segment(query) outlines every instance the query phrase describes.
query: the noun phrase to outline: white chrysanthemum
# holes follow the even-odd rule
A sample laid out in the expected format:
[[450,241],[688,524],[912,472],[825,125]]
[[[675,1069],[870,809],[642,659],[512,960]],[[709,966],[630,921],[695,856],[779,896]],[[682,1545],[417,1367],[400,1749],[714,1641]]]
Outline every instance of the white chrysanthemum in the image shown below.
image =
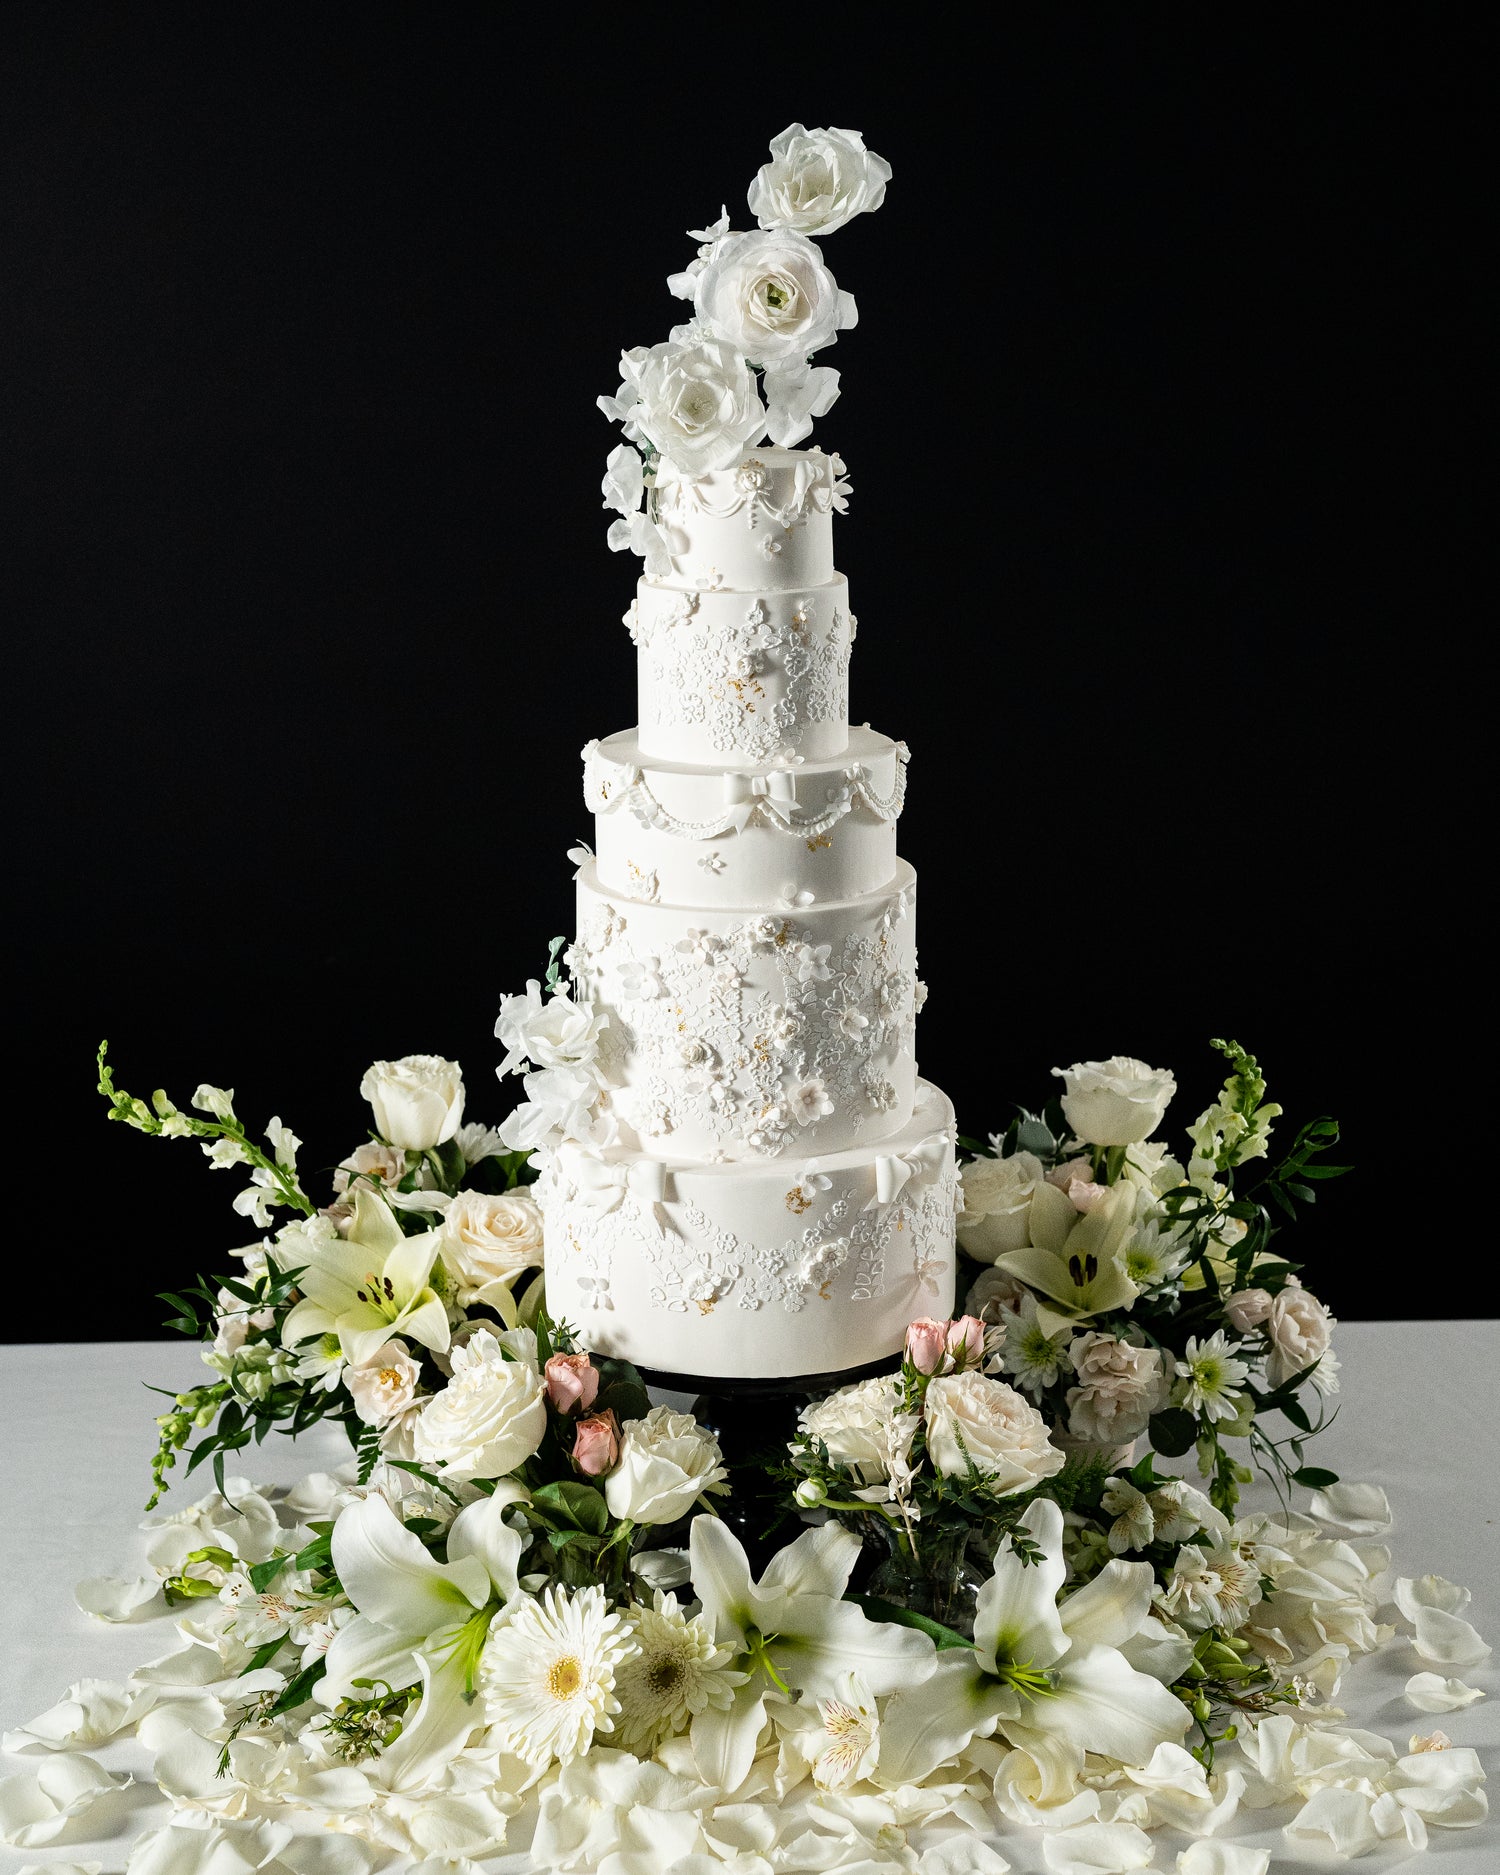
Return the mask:
[[1177,1362],[1177,1376],[1188,1383],[1181,1402],[1191,1412],[1204,1414],[1211,1420],[1218,1421],[1237,1418],[1242,1398],[1233,1390],[1248,1377],[1249,1366],[1230,1352],[1230,1344],[1224,1331],[1219,1330],[1205,1340],[1189,1337],[1182,1359]]
[[1185,1235],[1180,1236],[1172,1230],[1163,1230],[1159,1221],[1152,1219],[1137,1227],[1121,1252],[1126,1274],[1143,1294],[1159,1289],[1174,1281],[1181,1274],[1186,1262],[1189,1245]]
[[591,1586],[571,1593],[551,1587],[540,1600],[525,1600],[505,1623],[492,1631],[481,1660],[481,1684],[490,1720],[504,1748],[536,1767],[555,1760],[568,1764],[588,1750],[596,1731],[610,1732],[621,1702],[614,1696],[617,1669],[633,1654],[634,1644],[625,1618],[607,1608],[603,1589]]
[[1038,1321],[1036,1298],[1028,1293],[1015,1309],[1002,1306],[1000,1313],[1004,1336],[1001,1364],[1018,1389],[1039,1401],[1045,1389],[1056,1383],[1071,1340],[1071,1330],[1065,1328],[1050,1337]]
[[640,1757],[648,1757],[666,1738],[684,1731],[694,1716],[710,1707],[726,1711],[747,1675],[731,1669],[732,1650],[715,1644],[712,1627],[702,1614],[689,1617],[679,1608],[675,1595],[658,1591],[651,1607],[636,1603],[629,1612],[630,1633],[636,1649],[622,1664],[614,1682],[620,1709],[613,1728],[612,1742]]

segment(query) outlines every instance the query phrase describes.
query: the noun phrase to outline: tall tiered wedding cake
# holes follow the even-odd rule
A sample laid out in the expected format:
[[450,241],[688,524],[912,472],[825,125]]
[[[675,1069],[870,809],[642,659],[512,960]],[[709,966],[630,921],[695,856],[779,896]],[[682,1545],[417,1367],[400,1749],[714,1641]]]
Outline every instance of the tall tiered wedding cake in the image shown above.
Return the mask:
[[[626,354],[620,396],[600,401],[638,447],[615,450],[604,494],[622,514],[611,540],[644,553],[647,570],[626,620],[638,656],[639,726],[585,748],[585,796],[597,824],[597,853],[579,852],[577,939],[566,956],[573,994],[501,1019],[513,1060],[544,1061],[515,1143],[550,1148],[538,1190],[546,1217],[547,1307],[577,1326],[586,1344],[658,1372],[729,1379],[839,1373],[894,1354],[911,1319],[950,1311],[956,1179],[952,1104],[916,1073],[915,874],[895,851],[908,755],[904,745],[848,722],[848,664],[856,627],[846,579],[834,569],[833,524],[849,493],[840,457],[794,447],[836,395],[836,374],[806,360],[854,317],[802,225],[838,226],[840,177],[826,168],[785,178],[760,207],[761,233],[705,229],[698,262],[671,284],[695,303],[696,318],[666,345]],[[865,192],[841,217],[878,204],[883,166],[854,141],[841,155]],[[549,1006],[563,1046],[548,1055],[531,1041]]]

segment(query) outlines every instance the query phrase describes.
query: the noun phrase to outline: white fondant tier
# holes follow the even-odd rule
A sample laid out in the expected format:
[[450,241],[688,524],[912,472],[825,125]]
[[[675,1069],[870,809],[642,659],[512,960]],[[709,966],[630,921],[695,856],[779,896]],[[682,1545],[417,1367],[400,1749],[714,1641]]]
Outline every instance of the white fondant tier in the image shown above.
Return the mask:
[[708,1166],[623,1152],[566,1148],[536,1188],[544,1216],[548,1312],[578,1328],[585,1346],[657,1371],[702,1376],[765,1378],[838,1372],[895,1354],[911,1319],[951,1314],[954,1291],[954,1110],[944,1093],[921,1081],[910,1122],[880,1146],[763,1166]]
[[646,757],[636,734],[626,731],[584,749],[584,801],[595,817],[600,888],[633,897],[639,882],[654,876],[657,896],[669,902],[734,907],[786,906],[849,898],[884,887],[897,874],[896,823],[904,801],[907,749],[866,728],[850,731],[848,748],[834,759],[791,767],[747,771],[663,762]]
[[885,890],[790,911],[649,903],[653,880],[639,880],[634,898],[605,890],[591,861],[578,873],[578,937],[568,959],[578,998],[609,1014],[599,1053],[624,1145],[688,1159],[739,1160],[840,1151],[886,1138],[907,1124],[915,1083],[914,1026],[924,993],[917,979],[914,933],[915,874],[903,861]]
[[756,593],[692,590],[640,581],[634,607],[626,620],[638,649],[639,739],[644,754],[671,762],[755,765],[796,758],[816,760],[843,754],[848,739],[848,666],[855,625],[849,610],[847,581],[836,575],[822,585]]
[[845,509],[848,489],[841,460],[817,450],[792,450],[769,446],[750,451],[737,467],[710,473],[694,481],[679,479],[669,464],[660,464],[652,509],[672,557],[673,579],[686,585],[749,592],[823,584],[833,578],[832,515]]

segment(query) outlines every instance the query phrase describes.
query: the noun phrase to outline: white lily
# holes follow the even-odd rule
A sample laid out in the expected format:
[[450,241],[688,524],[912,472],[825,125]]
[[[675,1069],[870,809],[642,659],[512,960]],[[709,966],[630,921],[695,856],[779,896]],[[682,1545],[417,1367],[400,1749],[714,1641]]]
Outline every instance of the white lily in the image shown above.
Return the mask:
[[1038,1185],[1029,1210],[1031,1244],[998,1256],[995,1264],[1049,1299],[1039,1307],[1037,1318],[1045,1334],[1056,1334],[1062,1327],[1113,1309],[1128,1308],[1141,1292],[1126,1272],[1123,1253],[1134,1227],[1134,1199],[1131,1187],[1113,1186],[1094,1210],[1080,1216],[1066,1196],[1048,1184]]
[[293,1243],[282,1240],[286,1254],[305,1266],[297,1280],[304,1297],[291,1311],[283,1327],[283,1343],[290,1348],[311,1336],[337,1333],[348,1364],[359,1367],[396,1334],[439,1352],[447,1351],[450,1339],[447,1311],[430,1280],[443,1238],[440,1229],[406,1237],[390,1207],[370,1185],[361,1182],[354,1191],[354,1210],[346,1240],[303,1229]]
[[880,1695],[922,1679],[934,1669],[935,1651],[928,1637],[912,1629],[871,1621],[854,1603],[842,1600],[860,1545],[859,1540],[835,1521],[806,1531],[774,1556],[757,1583],[752,1577],[744,1548],[719,1518],[700,1514],[691,1524],[689,1555],[693,1588],[713,1626],[716,1643],[734,1649],[733,1668],[749,1675],[727,1709],[709,1708],[695,1716],[690,1731],[694,1755],[703,1778],[729,1794],[747,1777],[766,1718],[765,1701],[772,1689],[817,1700],[838,1698],[850,1672],[857,1672],[872,1695]]
[[521,1536],[503,1522],[503,1511],[521,1491],[503,1486],[460,1511],[447,1534],[448,1562],[439,1562],[380,1496],[350,1506],[336,1521],[331,1542],[335,1572],[359,1614],[335,1635],[326,1655],[327,1670],[314,1695],[326,1707],[362,1694],[361,1682],[383,1682],[393,1690],[422,1683],[418,1711],[381,1758],[399,1788],[418,1784],[452,1758],[483,1714],[473,1703],[478,1659],[493,1620],[518,1594],[517,1570],[523,1545]]
[[942,1651],[929,1678],[898,1690],[884,1715],[877,1780],[891,1785],[919,1782],[973,1739],[1002,1731],[1012,1745],[1035,1752],[1056,1741],[1107,1755],[1127,1764],[1144,1765],[1161,1742],[1180,1742],[1190,1722],[1186,1709],[1164,1685],[1131,1667],[1120,1650],[1151,1618],[1152,1566],[1115,1560],[1060,1605],[1057,1598],[1064,1579],[1061,1512],[1055,1503],[1039,1498],[1027,1510],[1021,1524],[1043,1554],[1028,1565],[1009,1542],[996,1555],[994,1574],[979,1592],[973,1648]]

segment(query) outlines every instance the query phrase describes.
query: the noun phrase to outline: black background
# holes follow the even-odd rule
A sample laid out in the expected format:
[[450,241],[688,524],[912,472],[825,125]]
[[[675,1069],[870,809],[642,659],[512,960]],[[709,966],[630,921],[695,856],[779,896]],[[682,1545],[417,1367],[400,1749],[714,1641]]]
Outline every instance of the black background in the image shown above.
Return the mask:
[[8,8],[3,34],[5,531],[24,583],[9,647],[13,926],[8,1337],[155,1334],[155,1291],[252,1237],[194,1148],[105,1126],[91,1055],[106,1033],[125,1087],[232,1085],[253,1123],[277,1111],[305,1137],[304,1167],[329,1166],[364,1134],[358,1079],[370,1058],[433,1050],[464,1062],[471,1118],[500,1118],[493,1012],[572,923],[568,844],[588,835],[576,751],[633,718],[633,651],[619,623],[638,565],[607,553],[597,483],[615,434],[594,409],[622,346],[658,340],[681,313],[662,283],[724,201],[745,226],[744,188],[785,122],[854,124],[895,167],[886,207],[826,240],[827,259],[862,311],[833,353],[845,394],[816,435],[849,462],[855,495],[837,544],[861,620],[852,709],[915,749],[901,848],[922,874],[923,1064],[978,1134],[1049,1094],[1051,1066],[1121,1050],[1176,1068],[1180,1127],[1218,1084],[1208,1037],[1232,1033],[1258,1053],[1290,1115],[1337,1114],[1357,1168],[1298,1233],[1309,1283],[1347,1317],[1483,1313],[1491,1248],[1461,1241],[1482,1200],[1486,1005],[1457,956],[1493,843],[1459,767],[1482,714],[1482,673],[1450,638],[1479,615],[1465,441],[1475,394],[1461,254],[1487,240],[1476,212],[1477,13],[1066,7],[1001,13],[972,41],[942,13],[892,39],[890,11],[559,17],[555,28],[501,7]]

